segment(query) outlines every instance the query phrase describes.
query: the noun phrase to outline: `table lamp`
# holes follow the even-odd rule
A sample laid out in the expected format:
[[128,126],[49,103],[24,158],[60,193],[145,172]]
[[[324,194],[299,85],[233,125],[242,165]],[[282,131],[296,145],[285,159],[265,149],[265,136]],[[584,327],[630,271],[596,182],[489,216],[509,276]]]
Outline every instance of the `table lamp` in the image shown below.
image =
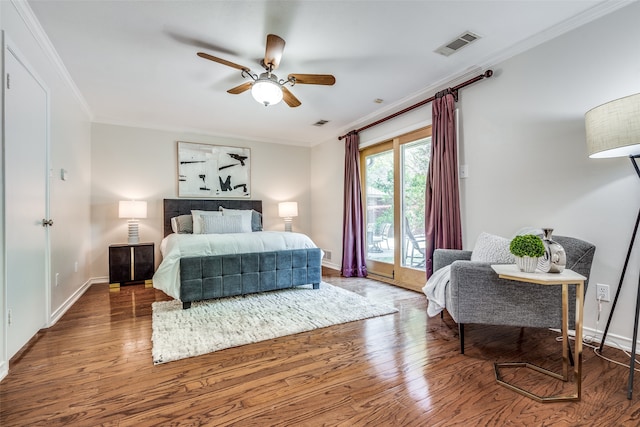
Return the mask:
[[285,231],[290,232],[292,231],[292,218],[298,216],[298,206],[297,202],[282,202],[278,204],[279,214],[280,217],[284,218],[285,226]]
[[139,223],[138,219],[147,217],[147,201],[119,201],[119,218],[128,218],[128,244],[139,244]]

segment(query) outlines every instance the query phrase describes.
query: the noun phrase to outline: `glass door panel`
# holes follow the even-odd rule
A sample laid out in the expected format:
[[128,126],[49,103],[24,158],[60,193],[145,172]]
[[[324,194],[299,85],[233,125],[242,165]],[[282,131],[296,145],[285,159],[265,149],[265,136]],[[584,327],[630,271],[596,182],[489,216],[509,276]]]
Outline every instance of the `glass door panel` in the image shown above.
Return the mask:
[[400,264],[404,267],[425,271],[425,190],[428,167],[428,161],[430,153],[430,137],[413,142],[400,145],[401,163],[401,183],[402,243]]
[[425,273],[425,241],[424,234],[425,186],[429,162],[431,137],[431,128],[427,127],[361,150],[361,159],[364,211],[367,226],[366,243],[367,252],[366,257],[367,268],[372,277],[418,291],[423,287],[426,280]]
[[363,155],[365,168],[364,175],[366,212],[365,213],[367,227],[366,242],[368,267],[373,273],[392,276],[393,266],[395,261],[393,232],[394,228],[394,156],[393,149],[382,149],[382,151],[375,150],[371,153]]

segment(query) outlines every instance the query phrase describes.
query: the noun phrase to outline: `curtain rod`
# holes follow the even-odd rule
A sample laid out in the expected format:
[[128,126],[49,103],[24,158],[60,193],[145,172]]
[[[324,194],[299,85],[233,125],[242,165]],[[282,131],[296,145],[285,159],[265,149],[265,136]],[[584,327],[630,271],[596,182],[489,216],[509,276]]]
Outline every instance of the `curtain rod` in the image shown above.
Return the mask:
[[[347,133],[347,134],[338,137],[339,140],[341,140],[347,136],[352,133],[358,133],[384,122],[396,117],[402,114],[422,106],[433,101],[435,99],[435,95],[429,98],[412,105],[402,110],[392,114],[360,128]],[[483,73],[454,87],[450,88],[451,91],[455,92],[459,89],[474,83],[485,78],[490,78],[493,74],[493,70],[488,70]]]

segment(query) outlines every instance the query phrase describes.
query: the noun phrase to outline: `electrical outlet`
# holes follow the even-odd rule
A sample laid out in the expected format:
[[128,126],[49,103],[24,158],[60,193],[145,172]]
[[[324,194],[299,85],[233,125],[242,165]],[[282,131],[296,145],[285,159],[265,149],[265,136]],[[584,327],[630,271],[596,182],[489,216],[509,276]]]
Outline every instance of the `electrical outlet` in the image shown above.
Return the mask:
[[324,254],[325,256],[323,257],[327,260],[331,260],[332,253],[330,252],[332,251],[326,250],[325,249]]
[[610,300],[610,290],[609,285],[605,284],[597,284],[596,287],[596,299],[602,301],[609,302]]

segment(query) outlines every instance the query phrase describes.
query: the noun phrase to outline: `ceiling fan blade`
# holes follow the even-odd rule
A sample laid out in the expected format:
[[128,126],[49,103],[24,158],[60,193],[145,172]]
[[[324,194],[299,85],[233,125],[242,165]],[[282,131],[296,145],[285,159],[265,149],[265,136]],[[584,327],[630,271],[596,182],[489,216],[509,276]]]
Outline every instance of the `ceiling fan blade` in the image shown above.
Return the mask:
[[283,86],[282,88],[283,94],[283,98],[284,102],[288,104],[291,108],[297,107],[301,105],[301,103],[287,88]]
[[230,89],[227,92],[231,94],[239,94],[244,92],[250,89],[253,83],[254,82],[245,82],[245,83]]
[[276,35],[272,34],[268,34],[267,37],[265,55],[263,63],[265,67],[271,67],[271,70],[274,70],[278,68],[282,55],[285,45],[285,41],[280,37]]
[[306,84],[327,85],[331,85],[335,84],[335,78],[333,75],[319,74],[289,74],[288,79],[295,78],[295,84]]
[[246,71],[249,72],[250,70],[249,68],[214,56],[202,52],[198,52],[197,55],[202,58],[210,60],[242,71]]

